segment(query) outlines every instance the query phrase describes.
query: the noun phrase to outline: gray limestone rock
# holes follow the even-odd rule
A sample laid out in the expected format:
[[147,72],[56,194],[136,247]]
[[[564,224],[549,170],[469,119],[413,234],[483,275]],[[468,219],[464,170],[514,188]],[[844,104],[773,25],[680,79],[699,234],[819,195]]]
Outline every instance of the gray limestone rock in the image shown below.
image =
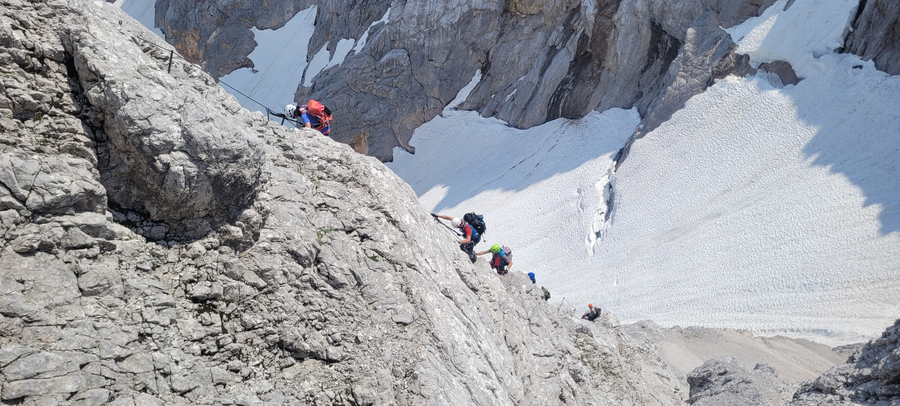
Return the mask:
[[764,71],[772,73],[778,77],[778,87],[782,87],[788,85],[796,85],[800,80],[789,63],[784,61],[775,61],[773,62],[760,64],[758,69]]
[[805,383],[797,390],[789,406],[811,406],[816,405],[829,406],[859,404],[865,404],[881,406],[891,406],[900,405],[900,319],[878,337],[864,346],[855,354],[850,356],[846,363],[834,367],[817,378]]
[[[231,1],[227,2],[210,0],[204,0],[187,2],[175,0],[157,0],[155,4],[156,15],[154,25],[166,34],[167,41],[173,44],[178,51],[192,62],[201,65],[215,78],[223,76],[238,68],[254,66],[253,61],[247,57],[257,45],[249,28],[254,27],[260,30],[280,28],[298,12],[314,5],[314,1],[269,0],[263,8],[254,3]],[[333,3],[325,3],[318,7],[328,7]]]
[[877,68],[892,75],[900,74],[900,20],[900,3],[890,0],[862,0],[860,4],[856,17],[851,26],[851,31],[847,34],[844,44],[844,51],[855,54],[867,60],[873,60]]
[[8,401],[22,398],[35,397],[39,397],[44,395],[76,393],[87,390],[87,384],[86,379],[82,373],[74,373],[72,374],[54,378],[40,379],[26,379],[8,382],[4,383],[0,395],[0,400]]
[[67,230],[61,241],[61,246],[66,249],[76,249],[89,248],[93,246],[94,242],[92,238],[78,228],[72,227]]
[[89,296],[106,295],[114,297],[122,297],[124,290],[123,285],[118,268],[119,262],[116,257],[105,257],[98,261],[82,261],[81,268],[85,271],[78,275],[78,287],[83,296]]
[[[175,75],[167,74],[156,54],[163,53],[168,46],[145,32],[132,33],[124,26],[87,13],[84,18],[99,29],[90,31],[80,24],[63,31],[63,44],[73,61],[74,74],[88,103],[93,135],[97,145],[101,178],[111,201],[117,206],[146,215],[151,220],[164,222],[177,229],[203,230],[201,218],[232,219],[249,204],[266,179],[263,169],[264,156],[259,139],[238,116],[222,113],[239,108],[221,88],[209,86],[213,79],[184,65],[174,67]],[[137,92],[125,87],[134,82],[144,83]],[[123,65],[121,58],[130,58],[132,63]],[[123,14],[115,19],[129,18]]]
[[0,207],[22,210],[24,207],[35,213],[57,213],[70,214],[81,211],[102,211],[106,202],[105,189],[93,178],[88,164],[82,160],[72,160],[57,156],[28,155],[22,152],[0,154],[0,183],[9,193],[5,205],[0,198]]
[[48,375],[53,376],[52,371],[62,372],[54,375],[62,375],[69,372],[66,367],[69,361],[64,357],[56,354],[45,352],[40,352],[35,354],[22,357],[9,364],[4,367],[3,372],[4,377],[9,381],[13,381],[34,378],[40,375],[44,377]]
[[23,357],[26,357],[38,351],[26,346],[16,344],[6,345],[7,346],[0,347],[0,367],[6,368],[11,363]]
[[37,251],[50,252],[55,248],[55,244],[44,236],[39,234],[28,234],[19,237],[10,242],[10,248],[17,253],[29,253]]
[[95,388],[80,392],[71,398],[74,405],[108,405],[112,393],[110,390],[103,388]]
[[753,370],[748,371],[742,362],[730,356],[725,356],[705,362],[702,366],[695,369],[688,375],[687,380],[690,387],[690,398],[687,403],[698,406],[760,406],[767,405],[772,406],[781,405],[790,398],[789,388],[777,378],[777,372],[768,365],[761,363],[756,365]]

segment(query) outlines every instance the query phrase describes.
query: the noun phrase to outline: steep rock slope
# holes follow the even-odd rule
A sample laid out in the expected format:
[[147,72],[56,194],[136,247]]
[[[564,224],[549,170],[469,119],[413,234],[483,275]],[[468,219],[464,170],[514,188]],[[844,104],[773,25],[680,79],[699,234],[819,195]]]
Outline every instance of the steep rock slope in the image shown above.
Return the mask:
[[410,188],[374,158],[363,157],[311,130],[287,130],[245,110],[197,66],[168,58],[168,46],[112,5],[99,2],[1,0],[0,5],[0,233],[0,401],[21,404],[111,404],[115,405],[208,404],[546,404],[550,403],[671,405],[682,402],[676,379],[650,347],[630,340],[610,315],[595,324],[571,318],[571,310],[547,306],[538,287],[519,274],[500,279],[481,261],[473,265],[456,249],[453,237],[423,212]]

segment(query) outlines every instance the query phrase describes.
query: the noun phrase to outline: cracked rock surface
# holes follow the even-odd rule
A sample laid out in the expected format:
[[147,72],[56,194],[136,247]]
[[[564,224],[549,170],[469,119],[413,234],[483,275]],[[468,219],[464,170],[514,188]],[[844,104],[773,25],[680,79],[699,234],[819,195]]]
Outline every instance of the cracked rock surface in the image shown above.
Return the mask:
[[288,130],[242,108],[199,67],[176,59],[169,70],[168,45],[109,3],[77,0],[0,1],[0,402],[25,405],[302,404],[316,405],[427,404],[541,405],[551,403],[610,405],[676,405],[686,396],[651,346],[630,340],[610,314],[592,324],[572,317],[574,310],[546,304],[541,287],[518,272],[499,278],[483,260],[471,265],[450,235],[419,206],[411,189],[379,162],[310,130]]

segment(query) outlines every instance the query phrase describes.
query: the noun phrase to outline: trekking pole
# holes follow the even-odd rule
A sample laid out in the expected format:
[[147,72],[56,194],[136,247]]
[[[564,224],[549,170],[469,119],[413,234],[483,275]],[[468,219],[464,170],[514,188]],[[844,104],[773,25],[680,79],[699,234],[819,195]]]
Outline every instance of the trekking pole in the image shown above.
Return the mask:
[[561,307],[565,300],[565,298],[564,296],[558,308],[557,312],[559,312],[561,309]]

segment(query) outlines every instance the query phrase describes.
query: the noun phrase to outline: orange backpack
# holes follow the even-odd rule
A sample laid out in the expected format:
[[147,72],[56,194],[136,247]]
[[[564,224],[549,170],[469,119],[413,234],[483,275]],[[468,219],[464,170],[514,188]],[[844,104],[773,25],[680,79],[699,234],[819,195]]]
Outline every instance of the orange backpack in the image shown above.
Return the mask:
[[320,123],[317,127],[317,130],[329,126],[332,120],[332,112],[325,106],[316,100],[310,99],[306,105],[307,111],[318,119]]

